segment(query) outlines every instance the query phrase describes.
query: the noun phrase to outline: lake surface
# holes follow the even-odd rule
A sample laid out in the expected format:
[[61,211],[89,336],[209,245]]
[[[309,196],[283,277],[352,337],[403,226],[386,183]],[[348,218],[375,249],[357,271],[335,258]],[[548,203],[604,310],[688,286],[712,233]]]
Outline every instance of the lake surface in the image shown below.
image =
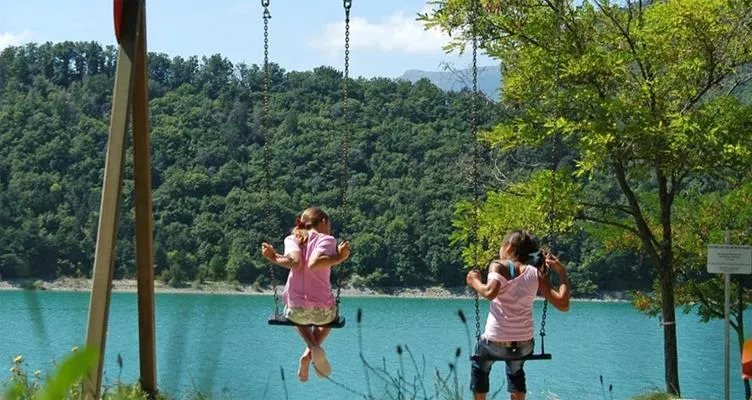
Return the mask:
[[[457,385],[466,398],[472,398],[467,387],[469,379],[468,345],[475,329],[472,299],[343,298],[343,313],[348,320],[346,328],[333,331],[325,345],[334,371],[330,381],[318,379],[311,369],[310,381],[302,385],[296,378],[297,360],[304,347],[292,328],[267,326],[266,319],[274,307],[270,296],[194,295],[160,294],[156,296],[159,388],[176,395],[197,390],[224,399],[352,399],[370,392],[376,398],[397,398],[397,385],[388,379],[402,380],[405,394],[415,389],[434,398],[437,370],[450,389]],[[531,361],[526,364],[529,399],[623,399],[664,386],[662,330],[657,320],[640,315],[627,303],[574,302],[568,314],[548,310],[546,350],[554,355],[552,361]],[[53,360],[65,357],[73,346],[84,343],[89,293],[35,292],[0,292],[0,365],[5,362],[0,378],[5,379],[13,356],[24,355],[29,370],[51,370]],[[723,321],[701,323],[695,315],[678,315],[680,385],[685,399],[721,399],[723,394]],[[111,383],[119,378],[132,383],[138,376],[137,302],[135,294],[113,294],[106,354],[105,381]],[[732,399],[743,398],[736,339],[732,334]],[[497,399],[507,399],[503,365],[495,365],[491,378],[491,392],[501,389]],[[471,324],[466,329],[457,316],[457,309],[463,309]],[[355,320],[357,308],[363,309],[363,320],[359,327]],[[485,322],[487,303],[481,302],[481,324]],[[409,350],[416,362],[405,351],[400,358],[396,350],[398,345]],[[368,370],[359,356],[360,342],[364,360],[374,369]],[[536,309],[536,325],[540,324],[540,302]],[[456,366],[456,377],[450,374],[450,362]],[[122,355],[123,369],[118,368],[117,355]],[[423,376],[423,386],[415,382],[417,375]],[[752,318],[747,317],[745,326],[752,326]],[[463,354],[455,358],[458,346]],[[287,378],[282,382],[281,368]]]

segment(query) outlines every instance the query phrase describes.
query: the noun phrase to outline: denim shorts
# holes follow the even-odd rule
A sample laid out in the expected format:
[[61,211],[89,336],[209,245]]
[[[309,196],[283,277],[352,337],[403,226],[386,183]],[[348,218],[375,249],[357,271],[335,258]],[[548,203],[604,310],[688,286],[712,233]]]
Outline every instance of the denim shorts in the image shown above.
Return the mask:
[[[534,348],[534,340],[521,346],[514,348],[507,347],[497,343],[488,341],[484,336],[480,340],[476,345],[475,355],[481,358],[492,357],[510,359],[506,361],[507,391],[511,393],[517,392],[526,393],[526,386],[525,373],[523,368],[524,364],[524,360],[515,360],[515,358],[523,357],[532,353]],[[494,361],[488,360],[473,360],[471,367],[471,379],[470,388],[475,393],[487,393],[489,390],[489,375]]]
[[336,305],[331,307],[315,307],[311,308],[297,307],[285,307],[284,314],[287,319],[299,325],[324,325],[330,323],[336,318],[338,313],[337,307]]

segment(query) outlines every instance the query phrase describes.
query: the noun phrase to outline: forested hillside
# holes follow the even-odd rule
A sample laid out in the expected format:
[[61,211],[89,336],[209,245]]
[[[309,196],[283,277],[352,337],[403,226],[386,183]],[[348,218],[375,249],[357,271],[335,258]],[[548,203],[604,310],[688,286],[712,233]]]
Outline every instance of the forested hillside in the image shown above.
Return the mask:
[[[263,133],[261,129],[263,70],[255,65],[233,64],[219,55],[202,59],[150,54],[155,260],[157,275],[173,283],[200,280],[222,280],[266,283],[266,266],[259,254],[259,243],[266,238],[279,245],[300,211],[311,205],[322,206],[334,216],[336,229],[341,229],[339,162],[342,133],[342,73],[326,66],[307,72],[288,72],[276,65],[272,65],[270,110],[273,229],[267,228],[262,192],[263,174]],[[0,274],[3,278],[32,277],[90,276],[93,256],[117,50],[94,43],[64,43],[9,47],[0,53]],[[358,79],[351,83],[350,217],[343,228],[352,234],[353,258],[347,265],[352,283],[374,287],[385,286],[462,285],[464,273],[459,248],[449,244],[455,202],[469,197],[468,182],[470,99],[467,93],[446,93],[424,79],[415,83],[382,78]],[[128,160],[116,277],[134,277],[134,238],[131,166]],[[614,254],[641,271],[624,278],[605,267],[599,272],[579,271],[582,291],[643,285],[651,279],[633,256]],[[479,112],[483,124],[498,123],[506,114],[497,103],[485,102]],[[483,164],[485,176],[514,164],[514,160],[490,159]],[[570,259],[579,259],[583,244],[574,237]]]
[[[471,69],[459,69],[457,70],[449,69],[441,71],[426,71],[413,69],[405,71],[398,79],[407,80],[411,82],[416,82],[422,79],[427,79],[440,88],[446,91],[460,91],[466,88],[472,88],[472,73]],[[477,85],[479,91],[492,100],[498,101],[502,83],[502,79],[500,66],[488,66],[478,67]]]

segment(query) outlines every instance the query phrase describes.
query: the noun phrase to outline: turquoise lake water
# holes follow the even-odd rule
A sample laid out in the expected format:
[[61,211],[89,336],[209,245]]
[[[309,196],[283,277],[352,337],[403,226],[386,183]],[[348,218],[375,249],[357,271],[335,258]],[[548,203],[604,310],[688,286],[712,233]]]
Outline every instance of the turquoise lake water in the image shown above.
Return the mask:
[[[157,299],[158,380],[160,388],[175,395],[194,390],[213,394],[213,398],[240,399],[354,399],[370,392],[375,398],[396,398],[396,385],[388,384],[373,371],[367,373],[358,351],[361,342],[364,358],[374,369],[385,369],[395,380],[401,373],[411,390],[417,373],[425,376],[425,390],[429,397],[435,396],[436,370],[445,378],[449,373],[449,363],[456,363],[457,380],[452,376],[446,384],[451,388],[458,385],[466,398],[471,398],[469,390],[468,332],[474,335],[473,300],[381,298],[343,298],[343,313],[348,320],[347,327],[334,331],[325,344],[333,368],[332,381],[317,379],[312,369],[310,382],[303,384],[296,380],[297,360],[304,347],[292,328],[267,326],[266,319],[274,304],[269,296],[188,295],[158,294]],[[553,354],[553,361],[533,361],[526,363],[529,399],[623,399],[664,386],[662,331],[658,321],[639,314],[627,303],[574,302],[568,314],[548,310],[546,350]],[[72,347],[84,342],[89,293],[0,292],[0,361],[9,367],[14,355],[24,355],[29,370],[50,370],[52,361],[66,356]],[[700,323],[696,315],[678,315],[678,329],[680,382],[684,398],[721,400],[723,392],[723,321]],[[113,294],[106,353],[105,382],[136,380],[138,375],[137,303],[135,294]],[[736,339],[732,338],[732,399],[743,398]],[[506,399],[503,365],[496,365],[491,375],[491,391],[502,390],[496,398]],[[405,352],[401,362],[396,351],[397,345],[406,346],[416,359],[415,365]],[[457,316],[457,310],[462,308],[472,324],[466,329]],[[363,323],[358,327],[355,318],[357,308],[363,309]],[[536,324],[540,323],[540,303],[536,304]],[[116,361],[119,353],[125,363],[121,371]],[[1,368],[0,379],[8,378],[8,368]],[[483,302],[481,321],[485,321],[486,306]],[[462,354],[455,359],[456,348],[462,348]],[[752,326],[752,318],[746,318],[745,325]],[[280,369],[287,377],[283,383]]]

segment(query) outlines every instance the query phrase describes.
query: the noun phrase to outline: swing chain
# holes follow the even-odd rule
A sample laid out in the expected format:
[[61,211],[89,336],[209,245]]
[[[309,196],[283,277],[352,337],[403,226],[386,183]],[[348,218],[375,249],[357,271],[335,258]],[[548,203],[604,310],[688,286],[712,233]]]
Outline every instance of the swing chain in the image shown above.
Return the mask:
[[[479,167],[478,128],[478,90],[477,79],[478,75],[477,62],[477,55],[478,43],[476,25],[478,13],[478,1],[474,0],[472,4],[471,18],[472,40],[472,90],[471,113],[471,137],[473,149],[471,178],[473,189],[473,205],[474,203],[471,225],[470,244],[473,245],[473,269],[479,272],[479,247],[478,243],[479,217],[479,204],[480,200],[479,185],[480,176],[479,171]],[[475,310],[476,340],[480,341],[480,320],[479,297],[478,293],[474,290]]]
[[348,79],[349,75],[350,35],[350,11],[351,1],[345,0],[344,4],[345,10],[345,40],[343,94],[343,112],[344,134],[341,155],[341,181],[343,214],[346,219],[349,215],[348,189],[349,179],[349,173],[348,169],[350,137],[349,116],[349,88]]
[[[349,152],[349,116],[348,111],[349,90],[348,79],[349,75],[350,37],[350,16],[351,0],[344,0],[343,4],[345,12],[345,53],[343,81],[343,111],[344,133],[341,156],[341,179],[343,222],[348,222],[349,212],[348,192],[349,174],[348,166]],[[340,297],[342,284],[344,279],[344,269],[341,265],[338,271],[336,283],[337,287],[335,301],[339,312]]]
[[265,6],[263,19],[264,27],[264,82],[263,111],[262,124],[264,140],[264,163],[265,185],[265,194],[268,206],[269,204],[271,188],[271,177],[269,165],[270,152],[269,145],[269,129],[268,125],[269,113],[269,64],[268,57],[269,53],[268,26],[268,21],[270,17],[268,10],[269,0],[262,0],[262,4]]
[[480,341],[480,335],[481,337],[480,328],[480,316],[479,301],[479,297],[478,293],[474,291],[475,292],[474,297],[475,317],[476,339],[476,341]]
[[547,314],[548,304],[548,300],[544,300],[543,307],[541,323],[541,327],[539,333],[539,334],[541,338],[541,353],[545,353],[545,342],[546,330],[545,332]]
[[472,26],[472,86],[471,117],[471,134],[473,150],[471,175],[473,190],[473,211],[470,242],[474,244],[473,253],[473,269],[479,270],[478,238],[479,222],[479,207],[480,197],[479,182],[480,178],[479,167],[478,128],[478,89],[477,80],[478,76],[477,59],[477,53],[478,45],[476,25],[478,9],[477,8],[478,1],[474,0],[473,3],[471,28]]
[[337,287],[335,301],[335,302],[337,306],[337,311],[339,314],[340,295],[343,277],[342,269],[340,267],[340,272],[339,270],[336,283]]
[[[551,154],[551,198],[549,206],[548,220],[549,226],[548,242],[552,249],[556,248],[556,202],[557,174],[558,166],[560,159],[559,151],[560,143],[560,136],[558,131],[554,133]],[[555,103],[556,113],[561,115],[560,82],[560,58],[561,36],[561,22],[562,6],[561,1],[557,0],[556,5],[556,12],[555,25],[557,32],[555,55],[555,83],[556,89]],[[548,304],[548,300],[544,298],[541,323],[539,334],[541,338],[541,353],[545,353],[545,333]],[[550,278],[550,272],[546,267],[546,278]]]
[[[269,52],[268,29],[268,21],[271,17],[269,10],[269,0],[262,0],[261,2],[264,9],[263,15],[264,31],[264,85],[262,125],[264,140],[263,155],[264,153],[264,176],[265,184],[264,188],[265,206],[265,211],[267,219],[266,228],[267,232],[271,231],[271,190],[270,157],[268,120],[269,118],[269,67],[268,56]],[[269,271],[273,288],[273,292],[275,308],[275,316],[279,315],[279,298],[275,271],[272,263],[268,263]]]

